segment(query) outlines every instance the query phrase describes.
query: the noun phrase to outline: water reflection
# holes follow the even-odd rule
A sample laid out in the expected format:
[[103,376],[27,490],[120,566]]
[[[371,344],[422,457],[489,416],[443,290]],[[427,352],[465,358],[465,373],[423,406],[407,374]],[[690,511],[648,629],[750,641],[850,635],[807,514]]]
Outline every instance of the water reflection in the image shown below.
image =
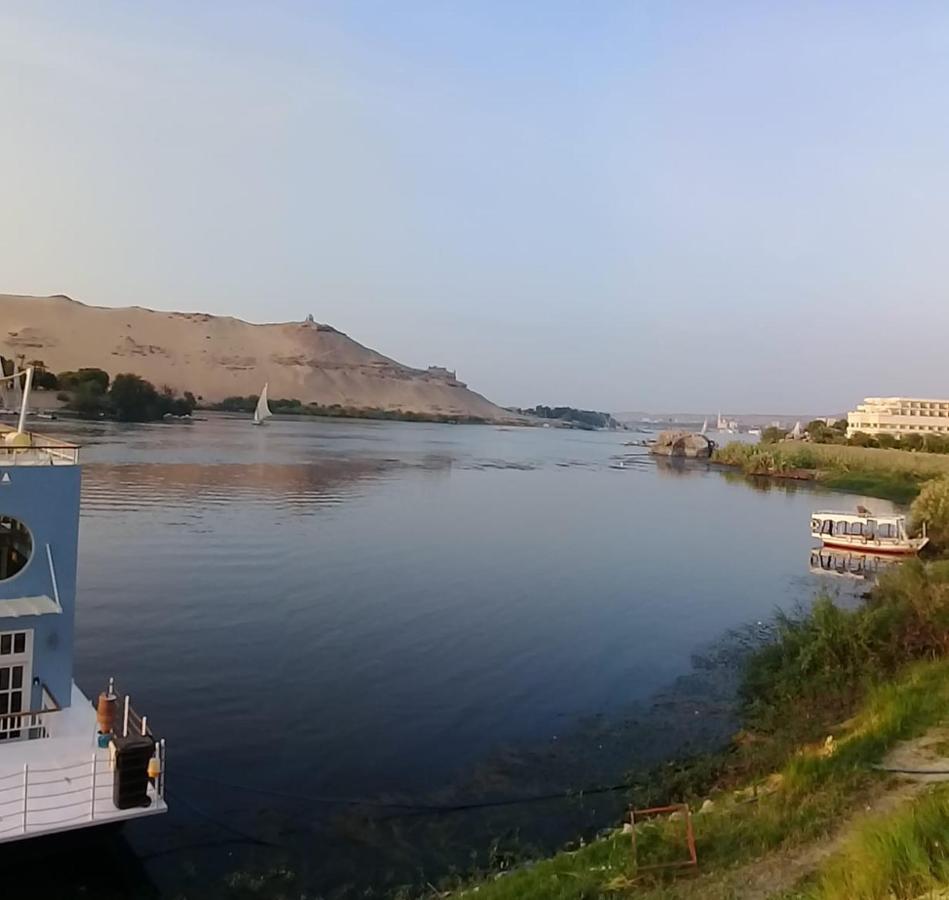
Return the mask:
[[820,575],[829,575],[861,580],[873,580],[884,571],[899,565],[899,561],[890,556],[851,552],[823,548],[811,550],[809,568],[812,573]]
[[142,510],[152,507],[172,508],[177,507],[206,509],[226,504],[265,503],[306,513],[328,504],[337,504],[361,492],[374,482],[405,469],[415,469],[430,473],[449,473],[453,458],[444,454],[427,454],[416,462],[406,462],[397,458],[369,459],[327,459],[305,464],[239,463],[205,465],[188,463],[106,465],[94,464],[85,467],[83,477],[83,515],[128,510]]

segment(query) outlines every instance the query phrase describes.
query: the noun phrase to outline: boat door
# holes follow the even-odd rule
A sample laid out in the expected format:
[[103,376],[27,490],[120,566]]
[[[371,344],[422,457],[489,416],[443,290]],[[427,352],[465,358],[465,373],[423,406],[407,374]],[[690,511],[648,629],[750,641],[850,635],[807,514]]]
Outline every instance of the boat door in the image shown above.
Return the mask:
[[27,729],[23,728],[22,713],[29,712],[32,681],[32,664],[33,630],[0,632],[0,740],[15,740],[26,736]]

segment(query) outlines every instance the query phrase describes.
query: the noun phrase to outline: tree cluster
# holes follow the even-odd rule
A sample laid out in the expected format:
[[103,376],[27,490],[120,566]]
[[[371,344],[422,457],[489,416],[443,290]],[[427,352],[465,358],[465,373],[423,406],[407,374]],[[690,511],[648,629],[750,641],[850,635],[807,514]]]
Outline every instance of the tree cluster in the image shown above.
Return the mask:
[[543,405],[538,405],[532,408],[518,409],[520,413],[545,419],[560,420],[576,426],[592,429],[603,428],[618,428],[618,423],[609,413],[561,406],[556,408]]

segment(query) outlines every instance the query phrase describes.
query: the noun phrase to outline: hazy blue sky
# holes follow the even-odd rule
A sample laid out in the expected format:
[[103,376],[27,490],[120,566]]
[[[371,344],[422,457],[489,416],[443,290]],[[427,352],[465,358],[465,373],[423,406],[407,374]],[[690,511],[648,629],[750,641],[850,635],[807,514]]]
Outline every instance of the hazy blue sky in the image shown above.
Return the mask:
[[949,395],[949,4],[942,2],[623,2],[534,0],[281,2],[43,3],[0,4],[0,292],[68,294],[87,303],[202,310],[260,321],[301,319],[309,312],[377,349],[412,365],[445,364],[494,400],[507,404],[566,403],[612,409],[840,410],[869,394]]

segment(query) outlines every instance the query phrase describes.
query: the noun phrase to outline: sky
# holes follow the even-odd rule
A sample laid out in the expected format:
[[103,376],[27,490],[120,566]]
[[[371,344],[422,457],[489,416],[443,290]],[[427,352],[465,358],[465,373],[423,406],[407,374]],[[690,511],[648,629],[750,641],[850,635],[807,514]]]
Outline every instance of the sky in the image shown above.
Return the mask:
[[64,295],[92,304],[206,311],[259,322],[303,319],[309,313],[377,350],[413,366],[447,365],[477,390],[503,405],[563,404],[610,410],[842,411],[868,395],[949,396],[949,5],[941,2],[736,2],[657,0],[346,0],[342,2],[0,2],[0,292]]

